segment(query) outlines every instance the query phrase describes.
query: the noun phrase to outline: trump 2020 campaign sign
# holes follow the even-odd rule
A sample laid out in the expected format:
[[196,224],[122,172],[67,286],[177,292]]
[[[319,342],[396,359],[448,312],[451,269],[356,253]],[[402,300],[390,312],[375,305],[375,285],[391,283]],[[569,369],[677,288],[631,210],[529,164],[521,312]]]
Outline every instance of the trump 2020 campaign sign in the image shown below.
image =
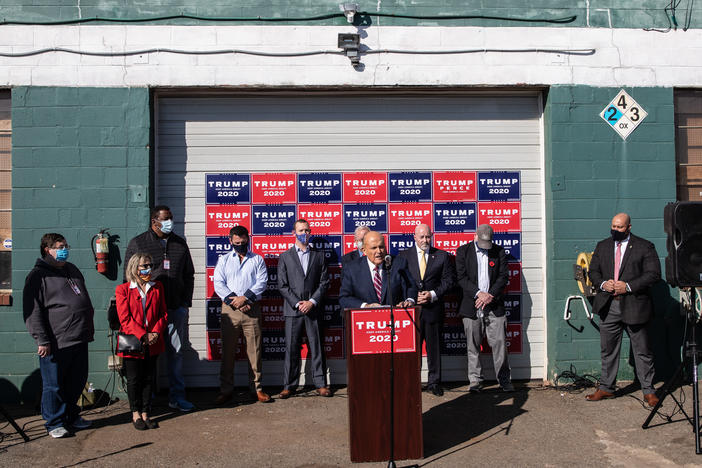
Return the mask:
[[[506,299],[509,322],[510,353],[521,352],[522,323],[521,316],[522,273],[521,172],[515,171],[452,170],[444,171],[251,172],[205,174],[206,294],[208,359],[218,360],[221,355],[220,320],[221,301],[214,292],[214,268],[220,255],[232,255],[228,231],[235,226],[244,226],[249,230],[251,250],[265,258],[269,279],[261,301],[265,360],[281,360],[284,354],[283,300],[277,289],[277,261],[281,253],[294,245],[293,231],[295,220],[302,218],[309,222],[312,233],[310,245],[324,254],[331,282],[320,316],[324,324],[324,351],[326,359],[344,359],[344,321],[338,300],[342,276],[340,260],[343,255],[355,249],[353,233],[358,226],[366,226],[383,234],[389,253],[395,255],[404,250],[414,248],[414,231],[417,224],[428,224],[433,232],[433,246],[454,255],[459,247],[472,241],[478,225],[488,223],[495,231],[494,242],[504,248],[508,258],[510,279]],[[465,355],[465,338],[458,311],[458,298],[447,295],[442,350],[443,355]],[[366,345],[381,346],[386,338],[382,331],[366,328],[356,331],[367,338]],[[238,349],[237,359],[246,358],[243,349]]]

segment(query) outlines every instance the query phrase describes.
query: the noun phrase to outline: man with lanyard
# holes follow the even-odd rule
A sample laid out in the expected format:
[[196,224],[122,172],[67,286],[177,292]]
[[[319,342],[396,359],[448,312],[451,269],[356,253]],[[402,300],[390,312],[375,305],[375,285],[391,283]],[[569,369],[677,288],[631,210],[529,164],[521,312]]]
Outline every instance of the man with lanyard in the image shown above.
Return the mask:
[[168,206],[158,205],[151,208],[150,229],[129,241],[123,265],[127,265],[131,256],[138,252],[151,254],[153,262],[152,278],[163,284],[168,312],[168,337],[165,342],[168,359],[169,387],[169,407],[185,412],[191,411],[195,406],[185,398],[185,381],[182,372],[184,352],[189,343],[188,322],[188,310],[192,303],[194,283],[194,267],[187,243],[183,238],[172,232],[173,226],[173,216]]

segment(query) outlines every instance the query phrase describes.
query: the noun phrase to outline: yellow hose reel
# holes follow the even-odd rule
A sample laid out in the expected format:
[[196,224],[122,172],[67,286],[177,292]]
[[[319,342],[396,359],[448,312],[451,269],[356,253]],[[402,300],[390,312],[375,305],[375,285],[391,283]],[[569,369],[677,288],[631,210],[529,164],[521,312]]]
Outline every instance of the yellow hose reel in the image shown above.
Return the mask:
[[593,253],[582,252],[578,254],[574,268],[575,278],[581,293],[587,296],[591,296],[595,294],[595,292],[588,274],[590,268],[590,264]]

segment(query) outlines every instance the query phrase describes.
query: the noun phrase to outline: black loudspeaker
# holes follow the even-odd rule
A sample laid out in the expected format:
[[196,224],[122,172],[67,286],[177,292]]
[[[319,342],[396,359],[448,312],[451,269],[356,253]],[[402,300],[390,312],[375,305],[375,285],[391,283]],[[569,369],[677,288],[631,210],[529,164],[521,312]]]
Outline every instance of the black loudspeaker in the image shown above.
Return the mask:
[[667,235],[667,249],[668,255],[665,261],[666,273],[666,280],[672,287],[702,287],[702,202],[677,202],[666,205],[664,212],[664,224]]

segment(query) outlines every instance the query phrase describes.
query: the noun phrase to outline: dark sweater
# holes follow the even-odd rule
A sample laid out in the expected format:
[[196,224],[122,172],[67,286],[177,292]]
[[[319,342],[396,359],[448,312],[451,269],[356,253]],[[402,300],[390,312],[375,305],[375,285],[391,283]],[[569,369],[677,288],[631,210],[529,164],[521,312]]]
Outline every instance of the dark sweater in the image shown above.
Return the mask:
[[[61,269],[50,264],[39,258],[26,278],[23,294],[23,310],[24,320],[28,330],[38,345],[50,345],[54,348],[63,349],[74,345],[93,341],[94,329],[93,320],[94,310],[82,275],[75,265],[67,262]],[[79,289],[80,294],[75,294],[71,283]]]
[[[191,307],[194,285],[194,267],[187,243],[183,238],[173,233],[169,234],[166,238],[165,246],[153,230],[149,230],[131,239],[126,250],[124,262],[125,268],[133,254],[139,253],[147,253],[151,255],[154,266],[152,270],[152,281],[159,281],[163,283],[167,307],[170,310],[176,309],[182,306]],[[163,269],[163,258],[168,258],[170,262],[170,270]]]

